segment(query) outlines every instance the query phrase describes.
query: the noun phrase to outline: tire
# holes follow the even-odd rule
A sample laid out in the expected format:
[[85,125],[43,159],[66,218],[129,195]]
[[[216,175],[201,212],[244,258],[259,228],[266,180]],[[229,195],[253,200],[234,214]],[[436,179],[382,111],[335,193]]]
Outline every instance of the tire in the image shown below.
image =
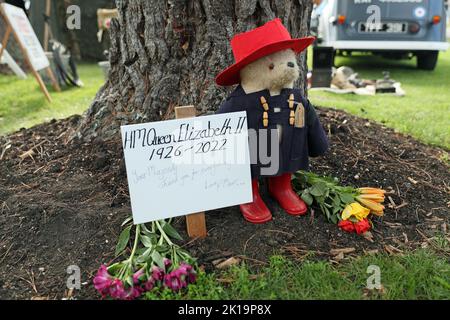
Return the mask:
[[417,67],[420,69],[424,70],[433,71],[435,68],[437,64],[438,59],[439,51],[426,51],[428,52],[418,53],[417,56]]

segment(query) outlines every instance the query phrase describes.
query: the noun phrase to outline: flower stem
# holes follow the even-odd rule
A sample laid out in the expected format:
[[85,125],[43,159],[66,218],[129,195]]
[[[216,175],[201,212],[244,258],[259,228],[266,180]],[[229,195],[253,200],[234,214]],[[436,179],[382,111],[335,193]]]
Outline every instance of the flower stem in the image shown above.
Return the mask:
[[160,224],[159,221],[155,221],[158,228],[160,230],[161,234],[169,245],[172,246],[174,245],[170,239],[166,234]]
[[128,260],[130,262],[132,262],[132,260],[135,254],[135,250],[136,251],[140,236],[140,227],[142,227],[138,224],[136,227],[134,243],[132,250],[132,251]]

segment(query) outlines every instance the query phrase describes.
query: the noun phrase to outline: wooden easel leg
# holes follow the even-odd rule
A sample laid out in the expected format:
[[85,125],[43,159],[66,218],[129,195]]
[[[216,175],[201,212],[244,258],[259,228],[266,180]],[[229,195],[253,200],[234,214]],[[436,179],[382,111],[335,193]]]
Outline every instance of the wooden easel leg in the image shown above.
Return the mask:
[[61,90],[61,89],[50,67],[47,67],[46,70],[46,72],[50,79],[53,87],[55,91],[60,92]]
[[45,85],[45,84],[42,79],[38,72],[36,70],[32,69],[32,72],[45,96],[50,103],[52,102],[52,99]]
[[6,49],[6,46],[8,42],[12,29],[10,25],[8,25],[6,29],[6,31],[3,39],[1,44],[0,53],[0,59],[2,55],[4,50]]

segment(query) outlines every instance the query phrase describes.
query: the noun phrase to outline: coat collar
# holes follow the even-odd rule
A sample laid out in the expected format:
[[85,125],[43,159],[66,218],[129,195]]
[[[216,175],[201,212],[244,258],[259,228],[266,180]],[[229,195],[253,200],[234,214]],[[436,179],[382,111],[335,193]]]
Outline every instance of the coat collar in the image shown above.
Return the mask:
[[[238,85],[235,89],[230,95],[230,97],[234,97],[247,96],[247,97],[254,96],[258,97],[263,96],[267,98],[268,98],[272,97],[268,89],[266,89],[248,94],[247,95],[241,85]],[[293,91],[295,89],[289,88],[283,88],[280,93],[280,96]]]

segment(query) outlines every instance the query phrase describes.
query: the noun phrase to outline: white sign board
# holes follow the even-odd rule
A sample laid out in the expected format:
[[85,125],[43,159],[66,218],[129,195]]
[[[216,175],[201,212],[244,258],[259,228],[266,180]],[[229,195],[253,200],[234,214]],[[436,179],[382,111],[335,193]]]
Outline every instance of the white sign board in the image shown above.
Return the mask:
[[33,29],[25,13],[21,8],[11,5],[5,3],[1,3],[2,10],[10,23],[10,25],[14,31],[26,52],[32,66],[37,71],[49,67],[49,62],[39,41],[35,34]]
[[241,112],[231,113],[140,124],[122,126],[121,130],[134,224],[137,224],[167,218],[252,202],[250,162],[246,112]]

